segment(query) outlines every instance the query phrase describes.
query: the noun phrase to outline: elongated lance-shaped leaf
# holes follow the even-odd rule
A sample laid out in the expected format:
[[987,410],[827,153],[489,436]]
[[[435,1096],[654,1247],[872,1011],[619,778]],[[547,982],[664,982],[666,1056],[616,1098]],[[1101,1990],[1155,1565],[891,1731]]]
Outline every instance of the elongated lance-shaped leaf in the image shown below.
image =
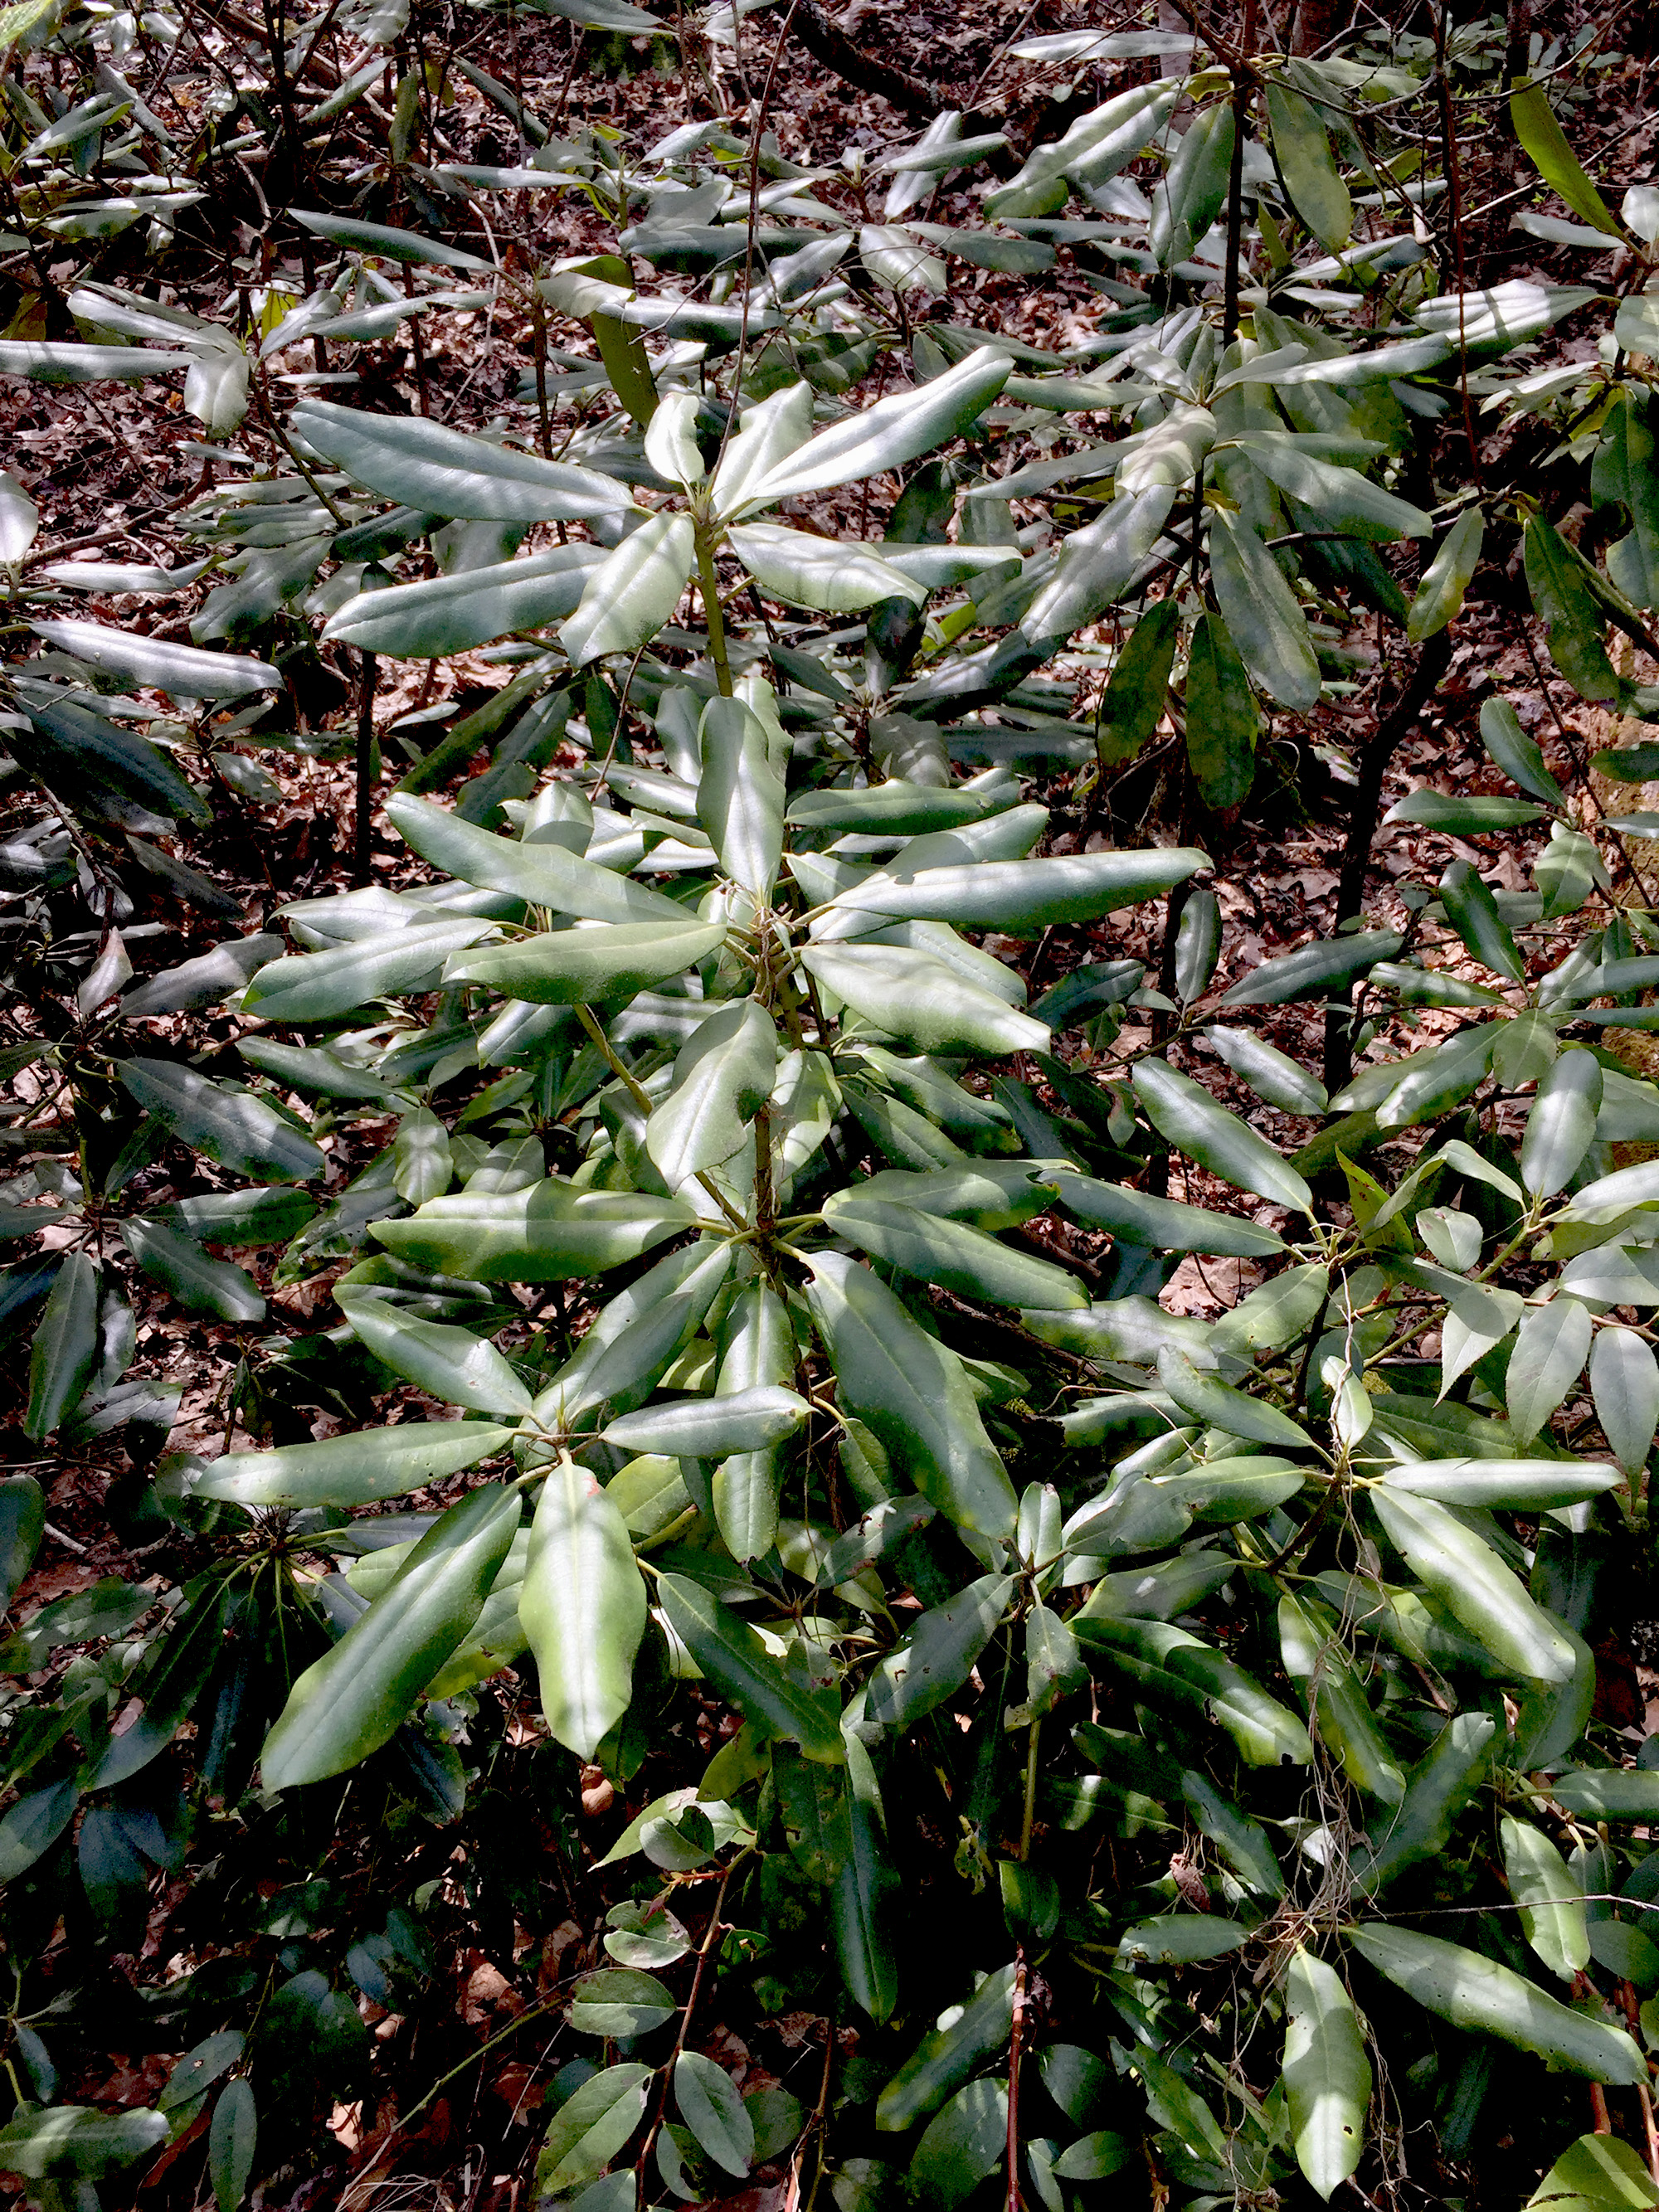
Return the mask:
[[106,672],[185,698],[223,701],[282,689],[283,680],[278,671],[267,664],[231,654],[213,653],[84,620],[48,620],[31,623],[33,631],[58,649]]
[[435,1420],[409,1423],[264,1451],[225,1455],[190,1476],[191,1494],[251,1507],[301,1510],[319,1506],[348,1507],[366,1504],[422,1488],[506,1449],[514,1431],[489,1423]]
[[835,1363],[838,1403],[873,1433],[893,1466],[951,1521],[991,1537],[1012,1534],[1018,1503],[1000,1456],[990,1443],[960,1362],[912,1319],[900,1301],[868,1270],[845,1255],[825,1252],[811,1255],[808,1302]]
[[896,393],[823,433],[777,464],[748,491],[746,504],[757,507],[831,488],[895,469],[934,448],[969,425],[1000,391],[1013,365],[1010,356],[986,346],[917,390]]
[[1628,2034],[1603,2020],[1574,2011],[1500,1963],[1444,1940],[1379,1923],[1366,1923],[1351,1930],[1351,1941],[1364,1959],[1383,1976],[1435,2014],[1468,2033],[1488,2034],[1535,2054],[1573,2073],[1608,2084],[1646,2083],[1647,2061]]
[[986,1575],[920,1618],[872,1674],[866,1690],[866,1710],[869,1717],[899,1730],[908,1726],[959,1691],[994,1632],[1014,1589],[1011,1577]]
[[555,914],[619,924],[655,920],[684,930],[691,922],[685,909],[662,894],[621,877],[553,843],[526,844],[495,836],[442,807],[415,796],[394,793],[386,805],[388,819],[418,854],[465,882],[505,893]]
[[471,649],[517,632],[537,629],[572,615],[604,554],[592,545],[555,546],[521,559],[366,592],[348,601],[325,623],[323,637],[390,657],[433,658]]
[[520,1621],[536,1661],[544,1714],[555,1739],[584,1760],[591,1759],[599,1743],[627,1709],[632,1692],[632,1668],[647,1618],[647,1598],[623,1515],[589,1473],[566,1456],[549,1472],[535,1512],[519,1610]]
[[436,1397],[496,1416],[529,1413],[532,1407],[531,1392],[493,1344],[459,1327],[425,1321],[371,1294],[339,1290],[336,1297],[354,1332],[378,1358]]
[[1069,535],[1064,542],[1054,575],[1033,600],[1021,620],[1023,634],[1035,641],[1065,639],[1095,620],[1126,593],[1152,552],[1175,502],[1176,489],[1158,483],[1137,492],[1121,492],[1097,520]]
[[1540,1082],[1528,1114],[1521,1151],[1521,1178],[1534,1198],[1552,1197],[1567,1185],[1595,1140],[1604,1088],[1601,1066],[1592,1051],[1572,1048],[1559,1054]]
[[771,900],[782,851],[786,796],[782,779],[772,764],[767,728],[751,708],[737,699],[714,698],[705,707],[699,726],[702,772],[697,788],[697,813],[723,868],[763,905]]
[[[439,981],[447,957],[488,935],[492,925],[486,920],[465,917],[416,925],[371,940],[343,944],[332,949],[277,959],[257,970],[244,999],[245,1010],[276,1024],[298,1024],[329,1020],[359,1009],[381,996],[430,989]],[[295,1147],[306,1142],[295,1132],[290,1142]]]
[[1582,1889],[1554,1844],[1534,1825],[1508,1814],[1501,1820],[1504,1873],[1528,1942],[1537,1956],[1558,1978],[1571,1984],[1589,1965],[1591,1958],[1586,1905]]
[[1211,528],[1212,577],[1218,605],[1236,647],[1255,682],[1282,706],[1304,711],[1318,702],[1322,681],[1305,617],[1295,595],[1266,546],[1246,521],[1218,508],[1212,513]]
[[720,946],[726,934],[724,923],[698,923],[689,917],[678,932],[657,921],[544,932],[501,949],[473,950],[446,964],[445,981],[483,983],[515,999],[548,1005],[568,1005],[624,999],[693,968]]
[[1179,1347],[1165,1345],[1158,1353],[1159,1380],[1184,1413],[1232,1436],[1279,1449],[1305,1449],[1310,1440],[1297,1423],[1275,1406],[1235,1389],[1200,1370]]
[[53,1432],[81,1398],[93,1373],[99,1352],[98,1316],[100,1275],[96,1264],[86,1252],[76,1252],[64,1258],[34,1333],[29,1362],[29,1399],[24,1423],[26,1434],[40,1441]]
[[1409,1774],[1404,1797],[1385,1820],[1374,1824],[1374,1839],[1367,1851],[1355,1854],[1356,1886],[1371,1896],[1403,1868],[1437,1857],[1449,1845],[1456,1819],[1473,1796],[1486,1770],[1497,1724],[1491,1714],[1478,1711],[1455,1714],[1428,1753]]
[[1536,1604],[1492,1547],[1442,1504],[1379,1486],[1370,1493],[1371,1504],[1384,1531],[1409,1568],[1474,1638],[1520,1675],[1550,1682],[1565,1682],[1575,1673],[1575,1652],[1560,1626]]
[[827,1765],[842,1765],[845,1757],[837,1699],[832,1691],[811,1687],[770,1656],[758,1634],[732,1610],[688,1577],[664,1572],[658,1585],[665,1619],[712,1684],[747,1717],[770,1734],[797,1742],[806,1758]]
[[1459,517],[1437,550],[1413,598],[1407,624],[1407,640],[1419,644],[1445,628],[1461,611],[1467,588],[1478,568],[1484,542],[1484,517],[1479,507],[1470,507]]
[[631,502],[625,486],[589,470],[497,445],[489,439],[453,429],[422,416],[377,416],[310,398],[295,409],[292,423],[310,445],[375,492],[425,511],[465,517],[520,522],[586,518],[625,510]]
[[1156,1059],[1137,1061],[1132,1076],[1139,1099],[1159,1134],[1194,1161],[1237,1186],[1302,1213],[1311,1212],[1311,1193],[1304,1179],[1268,1144],[1237,1117],[1218,1104],[1200,1085]]
[[756,1000],[746,999],[714,1011],[701,1024],[676,1059],[673,1089],[649,1116],[646,1139],[648,1153],[671,1188],[677,1189],[690,1176],[730,1158],[744,1141],[745,1129],[773,1089],[777,1063],[777,1035],[773,1019]]
[[1597,1417],[1610,1449],[1622,1468],[1634,1479],[1647,1460],[1659,1421],[1659,1365],[1649,1344],[1632,1328],[1606,1324],[1597,1332],[1589,1363],[1589,1378]]
[[667,511],[653,517],[625,538],[590,575],[577,610],[562,624],[558,637],[576,667],[610,653],[630,653],[647,642],[673,614],[690,576],[696,556],[694,528],[689,516]]
[[424,1688],[472,1627],[520,1521],[518,1493],[493,1486],[475,1491],[451,1510],[422,1538],[390,1585],[332,1650],[301,1675],[264,1747],[260,1761],[267,1789],[282,1789],[343,1772],[388,1741],[415,1708]]
[[1286,2030],[1283,2061],[1284,2082],[1297,2163],[1310,2186],[1326,2201],[1356,2171],[1364,2152],[1365,2117],[1372,2087],[1371,2069],[1353,2002],[1335,1968],[1299,1947],[1292,1957],[1285,1978]]
[[840,910],[949,921],[960,927],[993,929],[1019,936],[1036,936],[1052,925],[1094,920],[1141,900],[1160,896],[1211,865],[1207,854],[1192,848],[1158,848],[1021,860],[980,860],[969,865],[905,867],[901,861],[876,878],[851,887],[836,899]]

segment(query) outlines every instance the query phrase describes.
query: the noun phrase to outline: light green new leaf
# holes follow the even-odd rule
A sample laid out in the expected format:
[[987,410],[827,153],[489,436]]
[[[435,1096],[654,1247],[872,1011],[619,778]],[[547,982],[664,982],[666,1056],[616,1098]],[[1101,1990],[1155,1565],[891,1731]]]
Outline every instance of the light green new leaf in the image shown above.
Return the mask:
[[264,1747],[260,1762],[266,1789],[279,1790],[343,1772],[388,1741],[415,1708],[422,1692],[473,1626],[520,1521],[520,1500],[515,1491],[487,1485],[448,1510],[421,1539],[387,1587],[330,1652],[301,1674]]
[[1285,1977],[1286,2029],[1283,2060],[1284,2082],[1297,2163],[1310,2185],[1324,2201],[1356,2170],[1364,2151],[1365,2116],[1372,2088],[1372,2075],[1358,2015],[1341,1978],[1332,1966],[1299,1947],[1291,1958]]
[[590,575],[576,611],[562,624],[558,635],[574,666],[605,655],[632,652],[647,643],[674,613],[692,572],[696,554],[695,532],[690,516],[665,511],[626,537]]
[[1316,704],[1322,690],[1319,667],[1301,605],[1273,558],[1247,521],[1218,508],[1212,512],[1210,542],[1212,585],[1230,634],[1251,675],[1271,696],[1287,708],[1304,711]]
[[1572,2010],[1497,1961],[1441,1939],[1379,1923],[1366,1923],[1351,1930],[1352,1942],[1373,1967],[1431,2012],[1468,2033],[1488,2034],[1534,2053],[1573,2073],[1608,2084],[1646,2083],[1647,2062],[1629,2035],[1601,2019]]
[[1501,1821],[1504,1871],[1528,1942],[1544,1964],[1560,1978],[1571,1984],[1591,1962],[1585,1902],[1581,1889],[1556,1847],[1535,1826],[1507,1814]]
[[648,1618],[647,1595],[622,1512],[591,1475],[566,1456],[549,1471],[532,1522],[519,1612],[522,1627],[536,1660],[543,1710],[554,1738],[585,1762],[626,1710],[631,1696],[633,1663]]
[[494,1345],[461,1328],[422,1320],[373,1294],[339,1288],[336,1298],[355,1334],[378,1358],[436,1398],[500,1417],[529,1413],[532,1403],[530,1391]]

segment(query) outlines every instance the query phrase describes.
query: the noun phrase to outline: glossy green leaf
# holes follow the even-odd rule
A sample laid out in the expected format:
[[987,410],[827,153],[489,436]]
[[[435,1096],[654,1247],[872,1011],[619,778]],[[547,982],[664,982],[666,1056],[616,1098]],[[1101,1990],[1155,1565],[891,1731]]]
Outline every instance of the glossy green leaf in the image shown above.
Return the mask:
[[1521,1150],[1521,1180],[1534,1199],[1552,1197],[1563,1189],[1581,1164],[1595,1139],[1603,1093],[1602,1069],[1595,1054],[1587,1049],[1563,1051],[1540,1082],[1528,1118]]
[[896,393],[866,408],[819,434],[776,464],[748,493],[748,502],[757,507],[826,489],[890,471],[930,451],[968,427],[1000,392],[1013,364],[1007,355],[981,346],[956,367],[915,390]]
[[1293,434],[1270,431],[1244,433],[1237,442],[1262,475],[1313,512],[1321,526],[1365,542],[1386,542],[1400,537],[1426,537],[1431,533],[1432,522],[1420,509],[1381,488],[1354,468],[1335,465],[1314,454]]
[[941,1605],[922,1614],[872,1675],[866,1692],[866,1710],[870,1718],[896,1729],[903,1729],[955,1694],[967,1679],[1005,1612],[1014,1585],[1010,1577],[983,1576]]
[[1618,239],[1621,229],[1571,150],[1543,88],[1523,79],[1512,88],[1508,106],[1514,134],[1544,179],[1583,221],[1595,229]]
[[266,1789],[281,1790],[343,1772],[388,1741],[414,1710],[425,1686],[471,1628],[519,1525],[520,1511],[517,1492],[490,1485],[470,1492],[422,1536],[389,1585],[329,1652],[299,1676],[260,1755]]
[[1565,1810],[1591,1820],[1645,1820],[1659,1816],[1659,1772],[1647,1769],[1583,1769],[1559,1775],[1551,1785],[1550,1793]]
[[492,1344],[461,1328],[425,1321],[375,1296],[339,1289],[336,1297],[355,1334],[379,1359],[436,1398],[499,1417],[527,1414],[532,1407],[530,1390]]
[[1303,1214],[1311,1212],[1311,1194],[1304,1178],[1247,1125],[1218,1105],[1201,1086],[1160,1060],[1149,1059],[1136,1062],[1133,1079],[1138,1099],[1161,1136],[1199,1164],[1237,1186]]
[[673,615],[693,570],[696,538],[690,517],[665,511],[653,517],[628,536],[590,574],[576,611],[560,626],[559,638],[574,667],[609,654],[631,653],[646,643]]
[[1498,1962],[1439,1938],[1378,1923],[1367,1923],[1352,1930],[1351,1940],[1369,1964],[1437,2016],[1468,2033],[1488,2034],[1543,2057],[1565,2069],[1610,2085],[1646,2081],[1647,2063],[1629,2035],[1601,2019],[1574,2012]]
[[266,1312],[265,1299],[246,1271],[230,1263],[210,1259],[194,1241],[158,1224],[133,1219],[121,1224],[121,1239],[145,1272],[166,1288],[186,1311],[208,1316],[231,1323],[246,1325],[262,1321]]
[[1618,1488],[1620,1472],[1604,1462],[1579,1459],[1516,1459],[1410,1461],[1387,1470],[1381,1479],[1389,1490],[1461,1508],[1528,1512],[1560,1508]]
[[1188,259],[1215,220],[1224,199],[1237,131],[1231,104],[1218,100],[1199,112],[1180,138],[1166,176],[1152,191],[1153,212],[1148,233],[1149,244],[1160,268]]
[[605,2038],[607,2041],[631,2039],[664,2024],[677,2009],[674,1997],[665,1984],[649,1973],[623,1968],[602,1968],[582,1978],[575,1985],[568,2017],[572,2028],[578,2033]]
[[538,2195],[561,2195],[595,2178],[619,2154],[643,2117],[647,2085],[653,2069],[629,2061],[590,2075],[555,2112],[538,2160],[536,2179]]
[[715,698],[705,707],[699,725],[702,772],[697,788],[697,815],[725,871],[763,904],[771,899],[781,856],[786,795],[782,781],[772,763],[768,732],[759,716],[740,700]]
[[1280,1645],[1286,1672],[1302,1682],[1319,1737],[1339,1759],[1351,1783],[1386,1806],[1398,1808],[1407,1790],[1404,1777],[1370,1708],[1362,1681],[1342,1643],[1336,1621],[1322,1607],[1287,1593],[1280,1596],[1279,1609]]
[[777,1384],[763,1384],[732,1392],[657,1402],[611,1421],[603,1432],[606,1441],[629,1453],[652,1452],[713,1460],[732,1454],[764,1450],[795,1435],[810,1417],[810,1406],[794,1392]]
[[1409,1772],[1404,1797],[1393,1810],[1368,1850],[1356,1856],[1357,1885],[1371,1897],[1405,1867],[1438,1859],[1449,1847],[1456,1821],[1487,1771],[1498,1724],[1489,1713],[1475,1711],[1454,1714],[1428,1752]]
[[[185,1142],[228,1170],[264,1180],[307,1181],[323,1173],[326,1162],[318,1147],[257,1094],[224,1088],[194,1069],[175,1062],[134,1057],[117,1063],[122,1083],[137,1103]],[[270,975],[269,966],[258,974]]]
[[833,1692],[811,1687],[770,1656],[757,1632],[715,1596],[686,1577],[664,1572],[657,1585],[665,1618],[711,1683],[748,1718],[771,1734],[797,1742],[806,1757],[830,1765],[842,1764],[845,1755],[839,1724],[839,1703]]
[[989,1975],[946,2027],[931,2029],[879,2094],[876,2106],[876,2128],[882,2132],[902,2132],[936,2110],[975,2072],[979,2064],[999,2051],[1009,2036],[1012,2015],[1015,1969],[1012,1964]]
[[1504,1871],[1526,1939],[1540,1960],[1561,1979],[1571,1983],[1591,1962],[1584,1896],[1558,1850],[1535,1826],[1507,1814],[1501,1821]]
[[1018,1504],[1000,1456],[989,1441],[961,1364],[943,1346],[922,1330],[873,1273],[844,1255],[825,1252],[811,1255],[808,1302],[835,1363],[839,1406],[872,1431],[892,1466],[951,1521],[988,1536],[1008,1536],[1014,1529]]
[[952,2212],[1000,2163],[1006,2153],[1008,2126],[1008,2094],[1006,2083],[990,2078],[967,2082],[930,2121],[911,2159],[908,2181],[918,2201]]
[[1257,684],[1284,707],[1304,711],[1318,702],[1322,681],[1305,617],[1293,592],[1269,552],[1248,523],[1218,508],[1212,511],[1211,525],[1212,578],[1219,609],[1243,661]]
[[446,981],[483,983],[514,999],[553,1006],[624,999],[693,968],[720,946],[726,934],[723,923],[698,924],[689,919],[678,933],[660,921],[638,921],[541,933],[504,948],[471,952],[446,964]]
[[921,1280],[935,1282],[963,1296],[1006,1306],[1030,1306],[1052,1310],[1087,1305],[1087,1294],[1073,1277],[1060,1267],[1003,1244],[981,1230],[932,1215],[902,1204],[866,1196],[857,1188],[826,1202],[825,1218],[834,1231],[874,1257]]
[[264,663],[232,654],[207,651],[89,621],[54,620],[33,623],[29,627],[52,647],[112,675],[183,698],[221,701],[244,697],[283,688],[279,671]]
[[831,1923],[838,1966],[852,1998],[879,2025],[890,2017],[896,2000],[897,1988],[895,1948],[889,1921],[902,1887],[888,1856],[881,1799],[874,1769],[865,1745],[849,1732],[846,1738],[848,1850],[836,1881],[831,1903]]
[[[254,974],[244,999],[245,1010],[280,1025],[326,1020],[355,1012],[382,996],[431,989],[438,984],[447,957],[486,936],[492,924],[481,919],[460,919],[416,924],[380,938],[271,962]],[[285,1139],[289,1148],[313,1149],[296,1131]],[[321,1171],[310,1165],[287,1170],[296,1181]],[[264,1102],[249,1097],[246,1105],[269,1115]]]
[[218,2212],[235,2212],[245,2198],[252,2169],[258,2136],[258,2111],[252,2086],[246,2077],[239,2075],[227,2083],[216,2100],[210,2130],[208,2154],[209,2172]]
[[1307,1115],[1323,1115],[1329,1102],[1323,1085],[1299,1065],[1254,1033],[1212,1024],[1203,1033],[1221,1060],[1264,1100],[1289,1112]]
[[[1274,155],[1292,204],[1311,234],[1332,253],[1340,253],[1348,241],[1352,219],[1352,200],[1334,161],[1322,118],[1312,103],[1286,83],[1270,79],[1265,94]],[[1320,2191],[1328,2198],[1328,2187]]]
[[1591,1346],[1592,1324],[1588,1308],[1574,1298],[1563,1297],[1528,1312],[1520,1324],[1505,1382],[1510,1425],[1516,1443],[1523,1448],[1542,1431],[1581,1373]]
[[1590,2134],[1582,2136],[1556,2161],[1528,2202],[1527,2212],[1651,2212],[1659,2203],[1659,2188],[1636,2148],[1612,2134]]
[[754,999],[745,999],[720,1007],[704,1018],[675,1060],[673,1088],[653,1112],[646,1130],[646,1149],[671,1189],[678,1189],[687,1179],[731,1158],[744,1141],[746,1129],[774,1087],[779,1042],[773,1018]]
[[1443,872],[1439,886],[1441,899],[1449,920],[1474,957],[1492,971],[1514,982],[1525,981],[1525,964],[1507,926],[1502,920],[1492,891],[1468,862],[1455,860]]
[[1408,1567],[1471,1636],[1518,1674],[1547,1681],[1565,1681],[1574,1673],[1574,1651],[1559,1625],[1535,1603],[1490,1546],[1442,1504],[1389,1488],[1375,1488],[1369,1496],[1383,1530]]
[[549,1472],[532,1522],[520,1609],[523,1629],[536,1659],[544,1713],[554,1738],[584,1760],[591,1759],[599,1743],[626,1710],[631,1695],[633,1662],[647,1620],[647,1596],[622,1513],[589,1474],[567,1457]]
[[1186,684],[1186,736],[1188,757],[1205,803],[1218,811],[1240,805],[1248,798],[1254,780],[1260,715],[1243,664],[1226,621],[1206,611],[1195,625],[1190,643]]
[[24,1421],[24,1433],[39,1441],[53,1433],[76,1406],[90,1380],[99,1352],[98,1314],[100,1277],[96,1264],[86,1252],[71,1252],[64,1258],[34,1332],[30,1355],[28,1403]]
[[[1407,624],[1407,639],[1419,644],[1444,629],[1462,611],[1467,589],[1480,563],[1484,541],[1484,514],[1477,505],[1467,507],[1444,537],[1423,574],[1413,599]],[[1487,708],[1501,702],[1487,702],[1482,710],[1483,722]]]
[[1482,703],[1480,720],[1480,736],[1489,755],[1508,777],[1531,797],[1547,805],[1558,806],[1563,804],[1562,790],[1548,769],[1537,741],[1525,732],[1513,707],[1505,700],[1492,698]]
[[[447,810],[413,795],[394,793],[386,803],[387,818],[419,855],[465,882],[500,891],[553,913],[589,921],[623,924],[653,921],[681,932],[690,924],[687,910],[665,896],[552,843],[523,843],[495,836]],[[456,939],[456,950],[474,939]]]
[[624,1191],[588,1190],[551,1177],[514,1191],[462,1190],[430,1201],[408,1219],[374,1221],[372,1234],[393,1254],[416,1265],[477,1281],[550,1282],[622,1265],[696,1224],[693,1212],[676,1200]]
[[430,658],[463,652],[512,635],[536,630],[573,615],[602,554],[591,544],[556,545],[525,557],[363,592],[345,603],[325,624],[322,637],[390,657]]
[[1629,1328],[1605,1324],[1596,1334],[1589,1364],[1589,1379],[1597,1419],[1613,1455],[1626,1473],[1634,1478],[1648,1459],[1659,1421],[1659,1364],[1646,1340]]
[[165,2143],[169,2133],[167,2120],[159,2112],[140,2107],[110,2113],[88,2106],[67,2105],[18,2113],[0,2131],[0,2169],[33,2179],[56,2177],[88,2185],[126,2167]]
[[1297,2161],[1310,2185],[1326,2202],[1357,2169],[1364,2148],[1366,2113],[1372,2089],[1372,2074],[1358,2015],[1340,1977],[1330,1965],[1298,1947],[1286,1968],[1283,2076]]
[[1156,484],[1137,493],[1121,492],[1097,520],[1070,533],[1063,542],[1054,574],[1033,599],[1022,619],[1023,634],[1035,641],[1068,638],[1125,596],[1154,550],[1176,501],[1173,486]]
[[434,514],[520,522],[582,519],[625,510],[630,503],[625,487],[597,472],[497,444],[490,439],[453,429],[422,416],[382,416],[307,398],[293,411],[293,425],[311,447],[381,495]]
[[929,953],[894,945],[812,945],[803,954],[803,963],[817,981],[876,1028],[926,1051],[1001,1057],[1020,1050],[1043,1050],[1051,1041],[1048,1029]]
[[731,547],[765,594],[785,604],[835,613],[856,612],[893,597],[921,605],[927,594],[900,570],[864,547],[770,524],[732,525],[728,533]]
[[1078,1616],[1073,1626],[1090,1653],[1140,1687],[1147,1701],[1200,1722],[1213,1720],[1231,1735],[1249,1765],[1308,1765],[1313,1753],[1306,1729],[1287,1707],[1268,1695],[1249,1674],[1187,1630],[1149,1620],[1110,1620]]
[[321,1506],[349,1507],[367,1504],[424,1487],[507,1448],[514,1431],[482,1422],[414,1421],[264,1451],[226,1455],[190,1476],[191,1494],[253,1508],[283,1508],[298,1510]]
[[702,2149],[722,2171],[740,2178],[746,2175],[753,2160],[755,2142],[752,2122],[733,2078],[711,2059],[696,2051],[682,2051],[674,2063],[673,2089],[676,2107]]

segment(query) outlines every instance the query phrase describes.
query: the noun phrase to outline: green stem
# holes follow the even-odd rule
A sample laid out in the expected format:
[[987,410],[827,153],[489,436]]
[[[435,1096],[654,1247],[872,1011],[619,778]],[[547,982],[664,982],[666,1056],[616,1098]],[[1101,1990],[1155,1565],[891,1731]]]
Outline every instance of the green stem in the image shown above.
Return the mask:
[[727,655],[724,620],[714,556],[714,544],[709,527],[701,523],[696,526],[696,540],[699,587],[703,604],[709,642],[709,652],[720,695],[728,698],[735,695]]

